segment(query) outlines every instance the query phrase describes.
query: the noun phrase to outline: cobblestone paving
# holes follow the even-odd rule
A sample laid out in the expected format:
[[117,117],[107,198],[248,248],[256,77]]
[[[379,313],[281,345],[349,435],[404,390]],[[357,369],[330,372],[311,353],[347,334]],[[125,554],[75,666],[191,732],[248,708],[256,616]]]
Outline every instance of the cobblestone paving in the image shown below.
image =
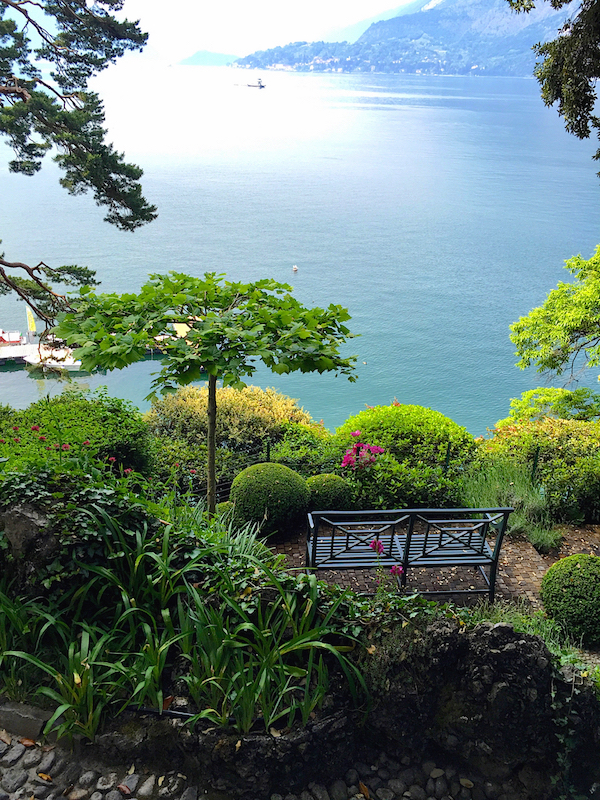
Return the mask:
[[197,800],[199,793],[198,787],[189,785],[185,776],[179,773],[155,774],[146,769],[138,772],[135,765],[113,769],[107,766],[87,763],[76,754],[51,746],[42,746],[29,739],[11,735],[2,730],[0,734],[0,800],[115,800]]

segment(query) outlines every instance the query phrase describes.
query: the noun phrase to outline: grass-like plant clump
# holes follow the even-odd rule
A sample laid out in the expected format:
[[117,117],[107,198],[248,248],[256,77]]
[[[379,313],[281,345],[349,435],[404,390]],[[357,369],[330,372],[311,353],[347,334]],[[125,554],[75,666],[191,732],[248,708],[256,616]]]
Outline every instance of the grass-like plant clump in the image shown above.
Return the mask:
[[546,552],[560,543],[561,535],[559,530],[553,525],[546,496],[543,487],[532,479],[532,472],[530,466],[506,457],[488,457],[484,455],[472,464],[465,474],[463,482],[463,495],[462,504],[466,507],[513,507],[514,511],[509,518],[509,533],[524,535],[541,552]]

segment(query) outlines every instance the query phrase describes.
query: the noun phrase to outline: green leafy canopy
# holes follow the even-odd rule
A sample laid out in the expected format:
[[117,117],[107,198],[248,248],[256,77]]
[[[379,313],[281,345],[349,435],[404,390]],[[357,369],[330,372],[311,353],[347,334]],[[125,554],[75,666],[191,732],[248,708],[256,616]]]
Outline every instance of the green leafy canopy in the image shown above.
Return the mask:
[[520,367],[525,368],[533,364],[539,372],[550,371],[559,375],[569,368],[573,373],[577,366],[595,367],[600,365],[600,245],[588,261],[579,255],[568,260],[565,267],[576,277],[572,283],[561,283],[549,293],[543,305],[534,309],[511,326],[511,338],[516,347]]
[[[97,294],[86,286],[73,303],[75,310],[61,315],[54,334],[79,347],[78,355],[86,369],[119,369],[144,358],[149,348],[161,351],[164,356],[162,369],[153,382],[151,397],[204,378],[208,375],[218,377],[226,386],[243,387],[245,378],[255,373],[257,359],[263,361],[274,373],[335,371],[353,381],[355,357],[341,357],[338,347],[353,335],[344,324],[350,317],[346,308],[332,304],[326,309],[305,307],[291,295],[292,287],[266,278],[252,283],[230,282],[215,273],[207,273],[200,278],[170,271],[167,275],[153,274],[138,294]],[[174,325],[186,325],[181,336],[175,334]]]

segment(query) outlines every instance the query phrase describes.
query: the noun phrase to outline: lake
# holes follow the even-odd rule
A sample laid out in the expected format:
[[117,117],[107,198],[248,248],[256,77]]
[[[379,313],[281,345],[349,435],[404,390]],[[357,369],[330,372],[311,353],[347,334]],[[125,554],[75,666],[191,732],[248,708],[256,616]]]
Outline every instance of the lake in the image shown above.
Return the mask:
[[[69,197],[57,184],[58,173],[51,162],[33,179],[7,173],[7,150],[0,147],[0,234],[6,259],[58,265],[76,263],[96,269],[104,291],[135,291],[150,273],[174,270],[192,273],[221,272],[238,281],[270,277],[293,284],[296,297],[307,305],[341,304],[349,309],[354,338],[345,352],[358,354],[357,383],[325,375],[275,376],[260,365],[251,383],[276,388],[296,398],[313,417],[332,429],[367,406],[397,401],[433,407],[479,435],[508,413],[510,398],[547,381],[532,371],[517,370],[508,325],[540,303],[557,282],[568,278],[563,261],[578,252],[589,258],[600,239],[599,183],[594,142],[581,142],[566,133],[555,110],[544,108],[535,80],[413,75],[257,73],[226,68],[161,67],[129,57],[95,81],[105,101],[110,139],[144,170],[144,194],[159,207],[159,219],[132,235],[111,229],[90,197]],[[112,394],[130,399],[144,409],[154,363],[148,361],[120,372],[76,378],[90,387],[107,385]],[[22,370],[0,372],[0,401],[21,407],[61,387],[55,379],[37,380]],[[0,327],[26,329],[24,304],[0,297]],[[248,88],[261,74],[265,90]],[[579,384],[596,386],[595,372]]]

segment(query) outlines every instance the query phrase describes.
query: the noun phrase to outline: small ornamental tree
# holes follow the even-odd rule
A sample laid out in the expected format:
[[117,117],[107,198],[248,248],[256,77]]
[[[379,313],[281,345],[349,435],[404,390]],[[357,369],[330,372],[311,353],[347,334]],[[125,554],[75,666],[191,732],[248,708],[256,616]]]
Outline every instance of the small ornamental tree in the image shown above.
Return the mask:
[[[79,299],[73,301],[75,310],[62,314],[54,334],[79,347],[78,355],[85,369],[119,369],[144,358],[149,347],[163,353],[162,369],[155,377],[149,397],[176,391],[177,387],[208,377],[207,473],[208,477],[207,497],[209,512],[214,512],[216,501],[216,391],[218,379],[226,386],[244,387],[243,378],[253,375],[258,359],[276,373],[333,371],[354,380],[354,357],[341,357],[339,347],[352,335],[343,323],[350,318],[346,309],[332,304],[326,309],[305,307],[290,294],[292,287],[267,279],[245,284],[226,281],[223,276],[208,272],[201,278],[173,272],[166,275],[153,275],[137,294],[97,294],[87,287],[82,288]],[[179,330],[182,335],[176,335],[174,325],[184,325]]]

